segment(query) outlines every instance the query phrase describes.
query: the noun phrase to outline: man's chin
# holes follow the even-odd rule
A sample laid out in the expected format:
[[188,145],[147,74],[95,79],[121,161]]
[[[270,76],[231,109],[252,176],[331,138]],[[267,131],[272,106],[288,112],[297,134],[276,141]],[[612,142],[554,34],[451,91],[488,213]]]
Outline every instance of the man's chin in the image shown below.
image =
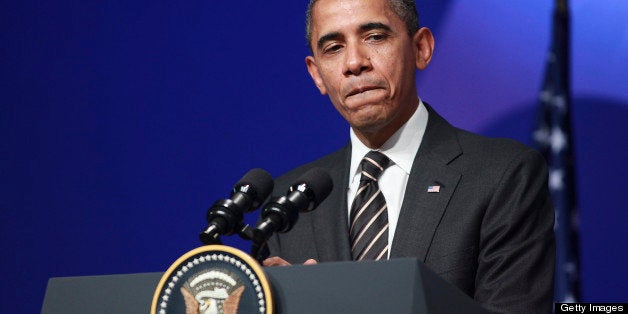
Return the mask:
[[365,119],[355,120],[350,123],[351,127],[356,131],[367,134],[371,134],[376,133],[383,128],[386,124],[385,119],[377,119],[373,118],[371,119]]

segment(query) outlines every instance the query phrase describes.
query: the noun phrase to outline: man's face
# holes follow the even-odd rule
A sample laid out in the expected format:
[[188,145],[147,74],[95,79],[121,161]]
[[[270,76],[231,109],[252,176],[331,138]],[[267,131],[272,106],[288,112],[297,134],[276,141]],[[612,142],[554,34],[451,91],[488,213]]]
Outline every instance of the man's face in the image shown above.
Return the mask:
[[396,128],[400,127],[411,115],[417,102],[417,94],[415,84],[415,74],[417,50],[414,39],[409,36],[404,22],[390,9],[387,0],[320,0],[314,5],[312,21],[312,42],[313,56],[306,57],[306,63],[311,76],[322,94],[327,94],[337,110],[356,131],[364,133],[377,133],[383,128],[397,121],[403,120]]

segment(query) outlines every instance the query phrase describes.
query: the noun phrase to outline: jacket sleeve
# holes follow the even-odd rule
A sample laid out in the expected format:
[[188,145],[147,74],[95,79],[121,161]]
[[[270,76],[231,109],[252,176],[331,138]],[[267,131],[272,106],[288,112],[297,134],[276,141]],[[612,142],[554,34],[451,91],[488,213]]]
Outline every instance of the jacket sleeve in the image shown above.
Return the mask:
[[527,150],[513,158],[506,169],[490,202],[482,222],[474,298],[493,311],[509,313],[551,313],[553,305],[554,261],[555,257],[554,220],[554,212],[548,188],[548,172],[543,158],[537,151]]

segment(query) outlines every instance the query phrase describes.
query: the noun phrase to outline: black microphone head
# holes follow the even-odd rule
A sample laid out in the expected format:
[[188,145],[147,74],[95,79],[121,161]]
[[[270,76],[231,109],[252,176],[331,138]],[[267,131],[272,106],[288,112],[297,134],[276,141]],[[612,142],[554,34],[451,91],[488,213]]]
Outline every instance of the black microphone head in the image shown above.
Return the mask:
[[252,202],[248,208],[243,208],[246,212],[253,210],[261,205],[261,204],[271,193],[274,187],[274,182],[272,176],[266,171],[260,168],[256,168],[249,171],[235,184],[231,195],[233,196],[239,192],[243,193],[252,198]]
[[307,210],[312,210],[320,204],[329,195],[333,188],[333,182],[327,171],[321,168],[312,168],[297,179],[297,183],[290,187],[290,191],[298,190],[306,194],[312,204]]
[[321,168],[313,168],[301,175],[289,189],[286,195],[272,200],[263,207],[261,214],[262,220],[253,231],[253,241],[259,244],[266,241],[274,232],[289,232],[298,219],[298,212],[308,212],[313,210],[329,195],[333,188],[333,181],[327,172]]

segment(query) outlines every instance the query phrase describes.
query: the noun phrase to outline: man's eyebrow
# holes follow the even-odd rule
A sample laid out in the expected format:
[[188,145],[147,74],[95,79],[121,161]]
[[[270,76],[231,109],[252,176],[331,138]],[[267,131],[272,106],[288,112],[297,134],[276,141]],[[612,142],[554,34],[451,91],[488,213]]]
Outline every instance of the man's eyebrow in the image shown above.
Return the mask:
[[333,40],[341,37],[341,36],[340,32],[332,32],[322,36],[317,42],[317,46],[319,50],[321,49],[325,42]]
[[[377,30],[392,31],[392,29],[387,25],[383,23],[379,22],[371,22],[360,25],[359,29],[363,32],[373,30]],[[343,36],[340,32],[332,32],[322,36],[317,42],[318,49],[321,49],[325,42],[337,39]]]
[[374,30],[378,29],[388,31],[392,31],[392,29],[387,25],[380,22],[371,22],[369,23],[368,23],[360,25],[360,30],[363,31],[367,31]]

